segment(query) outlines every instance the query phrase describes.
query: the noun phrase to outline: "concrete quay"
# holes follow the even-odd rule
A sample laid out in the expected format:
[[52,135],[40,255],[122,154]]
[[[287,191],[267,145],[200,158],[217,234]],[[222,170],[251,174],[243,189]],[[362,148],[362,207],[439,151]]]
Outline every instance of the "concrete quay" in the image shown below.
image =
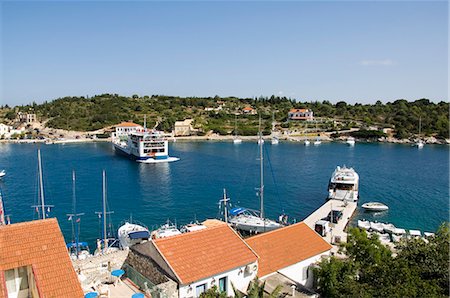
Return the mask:
[[327,217],[331,210],[340,210],[343,214],[342,218],[339,220],[337,224],[330,223],[331,230],[326,236],[322,237],[328,242],[334,246],[333,252],[336,252],[338,247],[334,244],[347,241],[347,235],[346,228],[351,218],[357,207],[357,202],[351,202],[333,199],[329,200],[307,217],[303,220],[307,225],[313,229],[315,228],[315,223],[320,220]]

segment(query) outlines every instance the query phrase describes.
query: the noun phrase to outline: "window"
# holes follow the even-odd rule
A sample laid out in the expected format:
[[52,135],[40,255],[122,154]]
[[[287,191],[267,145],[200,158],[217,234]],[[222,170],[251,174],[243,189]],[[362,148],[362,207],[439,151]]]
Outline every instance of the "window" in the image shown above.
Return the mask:
[[6,284],[8,295],[8,297],[17,297],[19,298],[24,297],[30,297],[29,284],[28,275],[29,271],[27,267],[20,267],[12,269],[5,271],[5,276]]
[[227,277],[224,277],[219,279],[219,291],[221,292],[225,292],[226,294],[227,290]]
[[206,284],[203,284],[196,287],[196,297],[199,297],[202,292],[203,294],[206,290]]

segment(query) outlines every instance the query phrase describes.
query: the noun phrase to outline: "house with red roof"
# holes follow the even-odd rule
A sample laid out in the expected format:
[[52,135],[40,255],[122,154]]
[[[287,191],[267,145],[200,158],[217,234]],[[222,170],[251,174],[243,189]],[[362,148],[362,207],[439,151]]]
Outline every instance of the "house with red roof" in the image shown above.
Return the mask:
[[0,297],[83,297],[83,292],[71,262],[61,230],[56,219],[47,219],[0,226]]
[[265,279],[273,275],[278,273],[291,280],[304,286],[311,286],[313,280],[312,273],[310,266],[320,260],[325,256],[329,256],[332,246],[319,235],[303,222],[302,222],[245,239],[246,242],[259,257],[258,262],[259,266],[257,275],[261,279]]
[[131,133],[136,132],[140,130],[143,130],[143,127],[141,125],[131,122],[123,122],[121,123],[116,125],[115,128],[115,137],[119,137],[127,135]]
[[151,273],[157,268],[178,284],[178,297],[196,297],[215,285],[222,292],[226,292],[228,296],[234,296],[233,286],[240,291],[246,292],[249,282],[255,278],[258,268],[257,255],[237,233],[226,224],[214,224],[206,228],[170,237],[157,239],[131,247],[129,258],[140,257],[140,261],[130,265],[138,269],[142,264],[142,257],[146,258],[148,263],[156,263],[150,269],[140,273],[151,280],[156,276],[148,276],[146,272]]
[[309,109],[291,109],[288,113],[288,119],[291,120],[303,120],[310,121],[314,120],[313,113],[313,111]]
[[242,110],[242,113],[245,114],[253,115],[257,114],[257,111],[253,108],[249,106],[246,107],[245,106]]

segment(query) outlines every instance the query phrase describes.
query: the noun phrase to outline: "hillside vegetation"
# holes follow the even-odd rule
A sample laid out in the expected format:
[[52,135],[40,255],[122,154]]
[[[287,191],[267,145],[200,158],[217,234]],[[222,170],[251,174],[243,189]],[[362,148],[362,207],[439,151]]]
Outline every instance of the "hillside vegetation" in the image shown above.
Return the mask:
[[[222,134],[232,134],[235,126],[235,114],[238,113],[237,120],[238,133],[244,135],[256,135],[258,124],[258,115],[244,115],[240,113],[243,107],[250,106],[256,109],[263,119],[263,128],[266,134],[270,132],[273,112],[276,121],[284,128],[290,128],[298,124],[291,122],[287,122],[287,113],[292,108],[309,108],[313,110],[315,117],[322,118],[321,128],[328,131],[365,126],[391,127],[395,129],[397,138],[407,138],[418,133],[420,117],[422,121],[422,134],[428,136],[432,135],[442,138],[449,138],[449,103],[444,102],[434,103],[427,99],[422,99],[411,102],[402,99],[383,104],[379,101],[374,104],[348,104],[343,101],[333,104],[327,101],[319,102],[299,102],[283,97],[238,98],[232,97],[221,98],[217,96],[204,98],[190,97],[177,97],[160,95],[127,97],[114,94],[101,94],[89,98],[81,97],[65,97],[41,104],[33,104],[12,109],[6,106],[2,110],[3,118],[14,119],[16,111],[34,111],[40,120],[48,120],[47,127],[81,131],[91,131],[129,120],[142,124],[144,115],[147,115],[147,123],[150,128],[158,121],[158,128],[169,132],[173,129],[175,121],[190,118],[194,119],[194,126],[202,132],[212,131]],[[205,111],[205,108],[220,108],[215,111]]]

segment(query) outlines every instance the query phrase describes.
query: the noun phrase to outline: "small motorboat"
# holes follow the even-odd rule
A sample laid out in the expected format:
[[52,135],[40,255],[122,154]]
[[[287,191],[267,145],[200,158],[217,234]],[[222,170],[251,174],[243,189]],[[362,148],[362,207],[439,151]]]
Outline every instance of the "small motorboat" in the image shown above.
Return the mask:
[[358,224],[357,222],[359,228],[361,229],[368,230],[370,229],[371,225],[369,221],[362,219],[364,220],[358,220]]
[[177,227],[168,220],[167,222],[158,229],[152,232],[151,234],[153,239],[156,239],[169,237],[179,235],[181,234],[181,232]]
[[378,222],[370,222],[370,226],[371,230],[376,232],[383,233],[384,229],[383,224]]
[[0,173],[0,179],[4,177],[6,174],[5,170],[1,170]]
[[306,146],[309,146],[310,144],[310,142],[307,138],[304,142],[305,147]]
[[384,204],[383,204],[379,202],[369,202],[362,205],[362,209],[363,207],[365,210],[366,211],[374,211],[376,212],[381,211],[385,211],[389,209],[389,207]]
[[396,228],[393,224],[389,223],[383,223],[383,228],[386,233],[390,233],[390,234],[394,233],[394,232]]
[[149,239],[150,238],[150,234],[149,230],[145,227],[134,223],[127,222],[121,226],[118,230],[118,238],[120,242],[121,247],[124,249],[133,245],[138,244]]
[[274,145],[278,144],[279,143],[279,139],[277,137],[273,137],[271,141],[271,144]]

